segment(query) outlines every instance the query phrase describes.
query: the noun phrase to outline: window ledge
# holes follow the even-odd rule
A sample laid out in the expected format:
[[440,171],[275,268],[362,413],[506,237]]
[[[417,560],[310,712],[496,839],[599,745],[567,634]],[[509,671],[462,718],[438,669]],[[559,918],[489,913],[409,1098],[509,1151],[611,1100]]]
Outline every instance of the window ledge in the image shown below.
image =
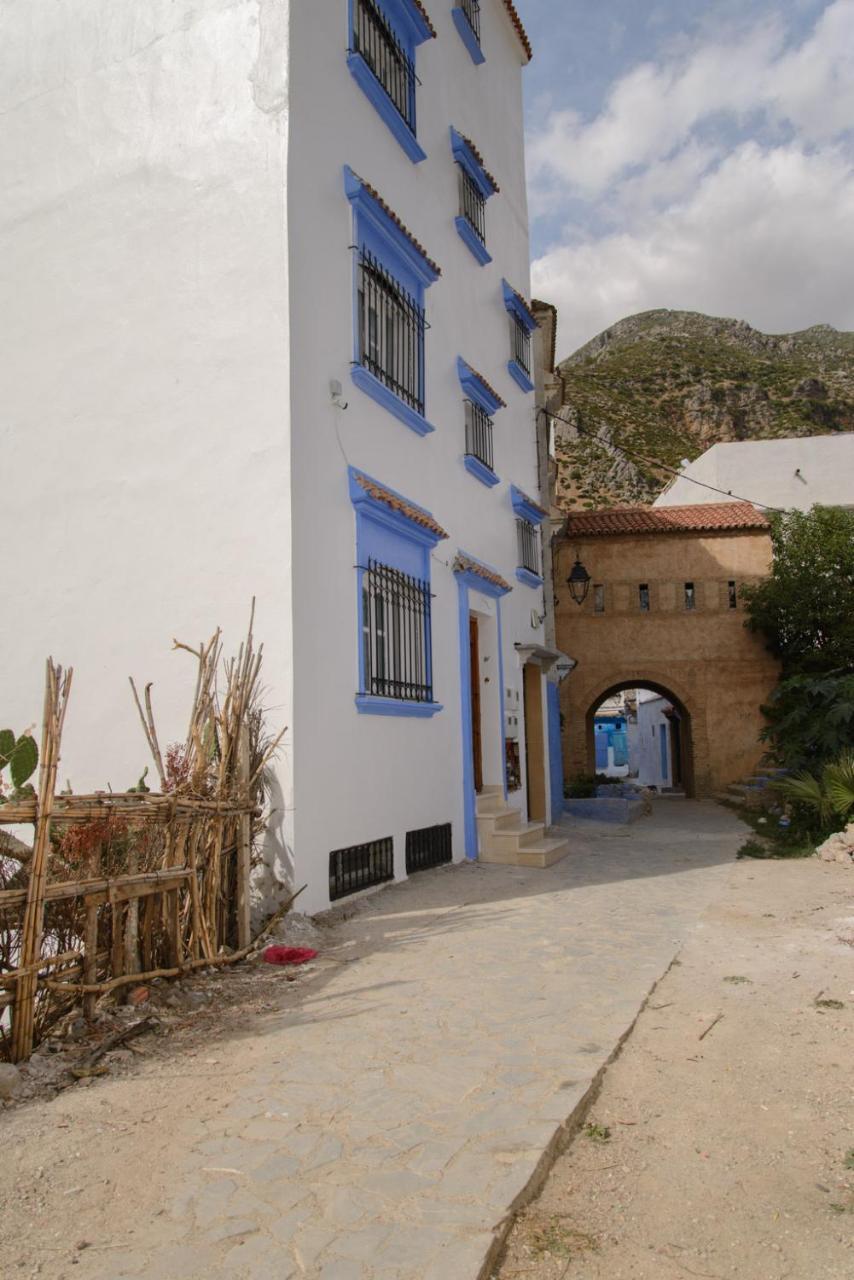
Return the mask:
[[479,459],[472,455],[465,455],[463,460],[466,470],[486,486],[492,487],[500,483],[500,478],[494,473],[495,472]]
[[418,142],[414,134],[396,108],[380,82],[362,55],[356,52],[350,52],[347,57],[347,63],[351,74],[356,82],[364,92],[412,162],[418,163],[426,159],[426,153]]
[[516,576],[519,581],[533,588],[537,588],[542,587],[543,583],[542,577],[523,567],[517,567],[516,572]]
[[435,702],[418,702],[401,699],[386,698],[365,694],[356,694],[355,699],[356,710],[361,714],[366,714],[418,718],[430,718],[443,709],[443,705]]
[[485,62],[485,56],[470,24],[462,8],[454,7],[451,12],[452,17],[460,35],[474,63],[479,65]]
[[367,369],[361,365],[354,365],[351,370],[351,376],[354,384],[362,390],[416,433],[423,436],[432,432],[436,429],[419,413],[404,401]]
[[460,237],[481,266],[485,266],[492,261],[492,257],[465,217],[461,216],[455,217],[455,225]]
[[508,363],[507,367],[511,376],[520,388],[525,392],[532,392],[534,389],[534,384],[519,362],[512,358]]

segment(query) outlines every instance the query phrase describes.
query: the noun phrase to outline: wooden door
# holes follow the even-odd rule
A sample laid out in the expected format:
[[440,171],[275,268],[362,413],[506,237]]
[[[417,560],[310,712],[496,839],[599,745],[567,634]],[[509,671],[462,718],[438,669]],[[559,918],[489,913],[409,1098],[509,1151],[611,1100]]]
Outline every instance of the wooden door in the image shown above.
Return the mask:
[[538,665],[527,663],[523,670],[525,749],[529,821],[544,821],[546,816],[545,768],[544,727],[542,708],[542,672]]
[[475,791],[481,792],[483,785],[480,684],[480,674],[478,632],[478,625],[476,617],[470,615],[469,623],[470,643],[470,670],[473,762]]

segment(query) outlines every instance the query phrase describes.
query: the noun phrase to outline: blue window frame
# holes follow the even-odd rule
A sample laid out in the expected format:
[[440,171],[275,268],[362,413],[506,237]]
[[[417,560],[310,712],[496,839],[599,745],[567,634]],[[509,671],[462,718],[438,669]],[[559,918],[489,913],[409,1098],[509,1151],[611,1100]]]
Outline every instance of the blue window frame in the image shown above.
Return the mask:
[[351,375],[356,385],[421,436],[435,430],[425,417],[425,332],[428,327],[424,307],[424,290],[439,277],[439,270],[371,187],[345,165],[345,191],[353,209],[355,258],[354,269],[354,356]]
[[486,60],[481,47],[480,11],[481,7],[480,0],[460,0],[460,4],[452,9],[452,17],[459,33],[474,63],[479,65]]
[[494,178],[485,168],[478,152],[470,140],[451,126],[450,137],[453,157],[458,166],[459,186],[459,213],[455,220],[457,232],[481,266],[493,261],[486,247],[486,201],[499,190]]
[[422,161],[427,155],[416,140],[416,94],[418,81],[415,71],[415,51],[417,46],[436,35],[421,6],[414,0],[349,0],[350,36],[347,59],[350,72],[413,163]]
[[516,574],[518,580],[532,587],[538,588],[543,584],[539,527],[546,518],[547,512],[514,485],[510,485],[511,503],[516,516],[518,559]]
[[533,391],[531,352],[531,333],[539,325],[521,295],[503,279],[502,284],[504,304],[509,316],[510,326],[510,343],[511,357],[508,363],[508,370],[516,383],[525,392]]
[[357,605],[358,619],[358,690],[354,702],[359,713],[426,718],[442,710],[433,693],[430,552],[446,535],[429,513],[351,466],[349,470],[349,491],[356,518]]
[[464,464],[467,470],[482,483],[490,487],[499,484],[499,478],[494,469],[493,415],[506,404],[483,378],[461,357],[457,358],[457,371],[464,395],[465,423],[465,445]]

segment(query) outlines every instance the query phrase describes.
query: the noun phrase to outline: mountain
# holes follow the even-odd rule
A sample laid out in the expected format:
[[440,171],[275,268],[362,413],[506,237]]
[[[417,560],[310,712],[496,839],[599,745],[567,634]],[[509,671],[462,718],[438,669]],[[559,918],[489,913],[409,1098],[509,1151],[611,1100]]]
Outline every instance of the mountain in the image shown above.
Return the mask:
[[[822,324],[793,334],[767,335],[740,321],[687,312],[658,310],[631,316],[610,327],[557,366],[563,385],[561,416],[576,426],[556,424],[557,504],[567,510],[652,502],[672,477],[655,463],[678,467],[683,459],[692,460],[716,442],[854,431],[854,335]],[[608,447],[612,442],[642,456],[628,457]]]

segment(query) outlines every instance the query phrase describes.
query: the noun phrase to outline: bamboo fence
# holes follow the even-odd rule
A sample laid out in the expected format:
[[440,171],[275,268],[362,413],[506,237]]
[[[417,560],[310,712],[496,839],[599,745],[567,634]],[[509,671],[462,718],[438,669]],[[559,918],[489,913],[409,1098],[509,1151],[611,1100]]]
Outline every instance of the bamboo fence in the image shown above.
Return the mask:
[[67,1010],[82,1002],[83,1015],[90,1019],[101,996],[154,978],[176,976],[199,967],[232,963],[250,951],[249,886],[253,840],[261,828],[265,768],[283,736],[265,738],[259,683],[262,649],[254,650],[252,622],[237,657],[223,662],[220,631],[196,649],[174,642],[197,659],[196,685],[186,741],[161,752],[148,684],[141,698],[132,679],[131,687],[160,782],[158,793],[140,787],[124,793],[55,794],[56,776],[73,674],[47,659],[37,796],[0,803],[0,826],[33,824],[33,850],[6,841],[0,849],[4,888],[0,889],[0,1057],[21,1062]]

